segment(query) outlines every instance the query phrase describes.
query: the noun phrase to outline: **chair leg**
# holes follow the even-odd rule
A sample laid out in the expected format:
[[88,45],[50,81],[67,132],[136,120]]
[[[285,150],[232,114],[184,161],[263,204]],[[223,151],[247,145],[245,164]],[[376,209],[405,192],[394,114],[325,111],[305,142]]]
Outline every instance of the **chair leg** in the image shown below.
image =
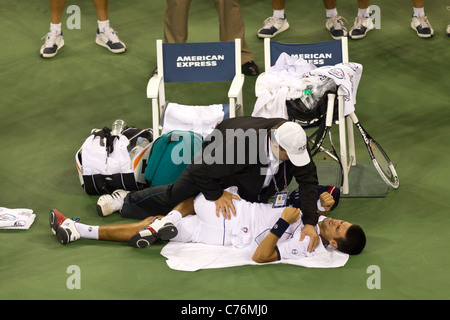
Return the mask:
[[341,164],[342,162],[344,176],[343,181],[343,191],[342,189],[343,194],[349,194],[349,189],[348,172],[349,174],[347,159],[347,152],[346,129],[346,125],[344,114],[344,99],[343,95],[339,94],[338,99],[339,131],[340,142]]

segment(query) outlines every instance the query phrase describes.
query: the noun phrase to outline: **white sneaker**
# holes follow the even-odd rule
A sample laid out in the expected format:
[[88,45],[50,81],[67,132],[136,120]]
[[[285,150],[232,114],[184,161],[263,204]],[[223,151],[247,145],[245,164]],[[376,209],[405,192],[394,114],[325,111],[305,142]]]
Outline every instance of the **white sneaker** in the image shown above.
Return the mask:
[[450,24],[449,24],[446,29],[446,33],[448,37],[449,36],[450,38]]
[[361,15],[358,15],[355,19],[354,25],[353,26],[349,33],[350,37],[353,39],[360,39],[364,38],[368,31],[374,29],[373,20],[369,17],[365,17]]
[[114,53],[122,53],[126,51],[126,47],[124,43],[118,38],[117,34],[114,30],[114,29],[110,27],[106,27],[103,31],[98,30],[97,28],[96,43],[99,45],[106,48],[110,51]]
[[337,15],[333,15],[332,17],[326,19],[326,28],[330,31],[332,38],[336,40],[340,40],[342,37],[346,37],[347,35],[347,30],[342,21],[342,19],[346,20],[345,19]]
[[108,194],[100,196],[97,202],[96,208],[99,216],[104,217],[109,215],[117,211],[121,210],[124,202],[124,199],[129,192],[125,190],[120,189],[115,191],[111,194],[112,195]]
[[50,58],[54,57],[57,53],[59,49],[61,49],[64,45],[63,33],[62,32],[58,34],[56,30],[51,30],[41,39],[45,38],[45,42],[42,46],[40,50],[40,56],[43,58]]
[[70,242],[73,242],[79,239],[80,239],[81,236],[75,226],[75,221],[71,219],[67,219],[62,222],[62,223],[58,228],[56,232],[56,235],[61,244],[66,244]]
[[272,17],[267,18],[264,22],[264,26],[260,29],[258,30],[257,35],[260,38],[271,38],[280,33],[285,31],[289,28],[289,24],[286,19],[286,16],[284,16],[284,19],[277,18],[272,16]]
[[434,31],[426,16],[413,16],[411,22],[411,28],[416,31],[417,35],[422,38],[429,38],[433,36],[434,35]]
[[169,240],[173,238],[178,234],[178,230],[172,222],[168,220],[164,221],[157,218],[147,227],[141,230],[128,239],[128,244],[131,246],[137,248],[145,248],[154,243],[157,239],[165,240]]

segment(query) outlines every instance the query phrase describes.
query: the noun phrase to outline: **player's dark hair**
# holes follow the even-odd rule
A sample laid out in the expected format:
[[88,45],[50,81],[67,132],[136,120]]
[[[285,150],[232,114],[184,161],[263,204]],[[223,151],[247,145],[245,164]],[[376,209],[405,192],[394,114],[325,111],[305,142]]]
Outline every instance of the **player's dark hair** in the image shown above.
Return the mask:
[[342,252],[352,255],[355,255],[361,253],[365,246],[366,242],[366,237],[364,232],[362,228],[358,225],[351,225],[347,230],[345,238],[341,238],[335,239],[338,245],[337,249]]

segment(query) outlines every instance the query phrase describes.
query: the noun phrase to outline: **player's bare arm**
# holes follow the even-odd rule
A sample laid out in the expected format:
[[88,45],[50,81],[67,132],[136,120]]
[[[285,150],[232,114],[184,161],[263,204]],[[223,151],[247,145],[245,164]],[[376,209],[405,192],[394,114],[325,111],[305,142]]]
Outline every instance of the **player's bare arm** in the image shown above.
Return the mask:
[[275,261],[279,259],[278,253],[276,249],[277,242],[289,225],[297,221],[300,217],[300,209],[290,207],[286,207],[283,211],[280,219],[274,227],[263,240],[259,245],[252,256],[252,260],[259,263],[263,263]]

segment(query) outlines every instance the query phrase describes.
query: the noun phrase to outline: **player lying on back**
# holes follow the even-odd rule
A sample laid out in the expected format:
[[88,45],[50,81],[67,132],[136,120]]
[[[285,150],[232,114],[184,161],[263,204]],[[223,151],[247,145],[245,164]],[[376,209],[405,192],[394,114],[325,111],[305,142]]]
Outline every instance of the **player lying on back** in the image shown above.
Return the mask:
[[[313,255],[325,250],[328,245],[342,252],[350,254],[358,254],[363,250],[366,240],[365,235],[361,227],[342,220],[331,219],[322,214],[316,227],[320,237],[320,244],[314,251],[308,252],[309,237],[301,238],[301,231],[303,226],[300,209],[293,207],[273,208],[272,204],[260,203],[253,203],[243,200],[233,200],[236,210],[236,215],[228,219],[215,215],[215,203],[208,200],[201,194],[195,198],[188,199],[179,204],[167,216],[150,217],[137,223],[100,226],[90,226],[68,219],[55,209],[50,211],[50,227],[63,245],[81,238],[126,242],[135,248],[144,248],[159,240],[166,240],[182,242],[195,242],[213,245],[232,245],[238,248],[250,248],[255,262],[261,263],[274,261],[282,259],[297,259]],[[328,213],[335,203],[334,198],[326,191],[320,195],[321,213]],[[237,195],[237,188],[231,187],[226,190]]]

